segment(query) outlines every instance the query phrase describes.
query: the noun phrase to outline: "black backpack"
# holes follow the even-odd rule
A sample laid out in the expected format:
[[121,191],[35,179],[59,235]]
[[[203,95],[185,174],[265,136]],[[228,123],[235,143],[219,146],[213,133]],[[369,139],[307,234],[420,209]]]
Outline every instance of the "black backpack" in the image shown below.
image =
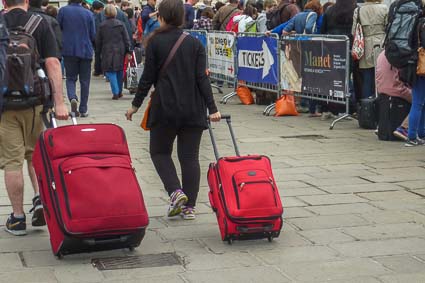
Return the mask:
[[391,5],[389,11],[388,24],[386,30],[386,38],[384,44],[386,57],[391,65],[397,68],[401,68],[406,66],[411,58],[417,51],[413,43],[416,33],[415,33],[418,22],[418,20],[422,13],[420,0],[398,0]]
[[36,40],[34,39],[33,34],[43,19],[40,15],[33,14],[24,27],[12,28],[8,29],[9,33],[9,44],[6,51],[7,57],[5,79],[5,85],[2,92],[4,100],[4,110],[18,110],[27,109],[44,103],[44,98],[45,94],[43,84],[46,79],[44,73],[39,64],[39,54],[37,48]]
[[282,5],[281,7],[277,7],[273,9],[266,14],[267,21],[266,22],[266,26],[268,30],[271,30],[281,24],[281,14],[284,9],[288,6],[291,5],[287,3],[287,4]]

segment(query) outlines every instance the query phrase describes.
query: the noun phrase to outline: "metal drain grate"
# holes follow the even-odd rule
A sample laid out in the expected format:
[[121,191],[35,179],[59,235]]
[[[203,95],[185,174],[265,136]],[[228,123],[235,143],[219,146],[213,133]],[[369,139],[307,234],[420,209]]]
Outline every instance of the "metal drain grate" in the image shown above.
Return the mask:
[[328,137],[321,135],[295,135],[293,136],[281,136],[282,139],[300,139],[311,140],[324,139],[328,139]]
[[131,269],[138,268],[161,267],[165,266],[180,265],[182,264],[179,256],[174,253],[165,253],[161,254],[155,254],[138,256],[116,257],[92,259],[92,265],[101,271],[104,270]]

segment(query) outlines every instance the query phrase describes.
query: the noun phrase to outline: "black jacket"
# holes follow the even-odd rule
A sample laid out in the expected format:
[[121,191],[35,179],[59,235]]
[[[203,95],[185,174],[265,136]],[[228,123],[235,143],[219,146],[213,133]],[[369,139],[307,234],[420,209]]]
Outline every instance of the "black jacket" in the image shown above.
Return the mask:
[[60,59],[62,56],[61,57],[62,43],[62,32],[60,26],[58,22],[55,18],[51,16],[46,14],[42,9],[33,7],[29,7],[29,12],[35,13],[41,15],[49,24],[52,29],[53,33],[54,33],[59,53],[57,57]]
[[101,54],[102,62],[101,60],[103,72],[109,72],[122,71],[124,66],[124,60],[125,54],[130,52],[130,40],[126,31],[124,24],[118,20],[113,18],[105,20],[100,26],[96,38],[96,53]]
[[178,127],[200,127],[207,128],[206,118],[207,114],[207,107],[211,114],[217,112],[217,108],[215,104],[208,76],[206,74],[206,52],[200,41],[190,36],[187,36],[162,76],[158,79],[160,69],[166,60],[172,48],[182,33],[182,30],[176,28],[159,34],[153,37],[146,50],[145,68],[135,97],[132,104],[136,107],[140,107],[144,99],[147,95],[152,85],[155,85],[155,93],[152,98],[151,110],[148,121],[148,127],[152,128],[159,125],[163,126]]
[[[349,37],[351,43],[353,39],[352,35],[353,15],[347,19],[346,23],[341,23],[341,15],[335,7],[336,6],[332,6],[326,11],[323,17],[323,20],[321,28],[321,34],[340,35],[345,35]],[[354,9],[353,12],[354,15]]]

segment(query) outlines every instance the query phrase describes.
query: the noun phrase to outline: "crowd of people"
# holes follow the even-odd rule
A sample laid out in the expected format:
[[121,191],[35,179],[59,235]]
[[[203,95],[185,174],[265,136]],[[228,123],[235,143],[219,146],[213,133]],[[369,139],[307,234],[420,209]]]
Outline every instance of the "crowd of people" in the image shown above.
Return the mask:
[[[0,90],[0,168],[5,171],[5,183],[13,210],[6,224],[6,230],[15,235],[24,235],[26,231],[25,213],[23,209],[23,166],[26,159],[34,191],[32,225],[37,226],[45,225],[36,177],[32,165],[32,155],[37,139],[44,128],[41,113],[46,113],[47,102],[52,102],[57,119],[67,119],[69,114],[63,99],[63,79],[65,78],[67,96],[73,113],[83,118],[89,117],[89,100],[91,76],[105,76],[111,87],[112,101],[123,97],[123,81],[126,64],[138,47],[145,55],[144,70],[131,106],[126,113],[128,121],[137,112],[154,85],[156,90],[151,94],[149,115],[145,126],[150,129],[150,154],[156,169],[170,197],[168,216],[183,215],[183,219],[194,219],[196,202],[200,181],[199,148],[202,134],[207,126],[207,112],[211,121],[218,121],[222,118],[215,104],[207,72],[206,51],[200,42],[184,33],[182,29],[193,29],[244,32],[277,33],[282,36],[293,33],[347,35],[353,43],[358,24],[362,26],[364,41],[364,53],[359,60],[352,60],[350,67],[350,88],[353,106],[362,99],[372,97],[378,93],[385,105],[404,105],[410,108],[409,118],[403,117],[392,134],[406,141],[406,147],[425,144],[425,78],[410,69],[399,69],[392,66],[383,49],[389,20],[389,7],[375,0],[368,0],[360,5],[354,0],[341,0],[323,5],[317,0],[304,1],[282,0],[278,3],[274,0],[254,1],[229,0],[226,4],[219,2],[212,6],[209,0],[200,3],[196,0],[187,0],[185,4],[180,0],[151,0],[141,9],[121,0],[95,1],[90,6],[79,0],[70,0],[68,5],[58,9],[41,0],[5,0],[6,8],[0,16]],[[328,117],[340,111],[332,105],[309,103],[311,117]],[[421,18],[412,29],[412,34],[420,35],[412,41],[412,51],[425,46],[425,27]],[[182,170],[182,183],[178,177],[172,158],[172,146],[175,139]],[[8,46],[8,31],[20,29],[13,41],[28,40],[22,45]],[[409,60],[416,71],[417,56],[413,56]],[[51,90],[52,100],[48,99],[47,88]],[[44,84],[47,75],[50,87]],[[92,73],[92,59],[96,62]],[[77,94],[77,80],[81,86]]]

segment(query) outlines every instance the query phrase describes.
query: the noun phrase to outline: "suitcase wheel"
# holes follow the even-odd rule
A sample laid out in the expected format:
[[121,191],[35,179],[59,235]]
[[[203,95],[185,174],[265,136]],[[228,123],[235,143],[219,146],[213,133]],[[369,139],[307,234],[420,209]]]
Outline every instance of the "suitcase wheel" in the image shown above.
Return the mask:
[[267,238],[269,242],[272,242],[273,240],[273,236],[270,234]]
[[134,252],[135,251],[135,247],[130,247],[128,248],[130,252]]
[[227,236],[227,241],[229,245],[232,245],[233,243],[233,238],[231,236]]
[[58,253],[56,256],[58,260],[62,260],[64,257],[62,253]]

